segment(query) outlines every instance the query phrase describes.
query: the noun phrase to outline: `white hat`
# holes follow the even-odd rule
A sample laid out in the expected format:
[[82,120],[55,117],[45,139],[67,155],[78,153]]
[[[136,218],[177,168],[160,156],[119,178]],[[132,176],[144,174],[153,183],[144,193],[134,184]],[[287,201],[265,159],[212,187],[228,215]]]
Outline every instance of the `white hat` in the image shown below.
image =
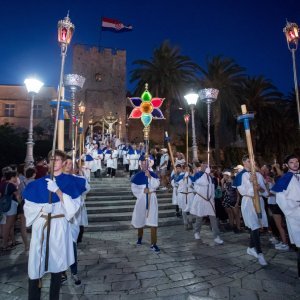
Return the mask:
[[221,174],[231,176],[231,172],[229,171],[225,171]]
[[236,165],[238,166],[234,167],[234,170],[237,170],[239,171],[245,168],[241,165]]
[[167,148],[162,148],[161,151],[166,152],[168,152]]

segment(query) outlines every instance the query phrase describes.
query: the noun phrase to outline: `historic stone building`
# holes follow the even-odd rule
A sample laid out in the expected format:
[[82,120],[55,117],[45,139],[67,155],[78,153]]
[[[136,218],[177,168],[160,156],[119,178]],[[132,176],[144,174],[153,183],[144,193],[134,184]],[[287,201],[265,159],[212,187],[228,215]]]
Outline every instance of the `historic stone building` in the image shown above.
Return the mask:
[[[89,47],[85,45],[75,45],[73,48],[73,63],[72,65],[73,73],[84,76],[86,79],[84,86],[76,95],[77,101],[84,101],[86,108],[84,120],[84,126],[86,129],[93,114],[93,120],[94,130],[102,132],[103,123],[102,118],[111,117],[116,121],[113,126],[114,132],[124,138],[126,131],[125,127],[126,121],[126,50],[114,50],[109,48],[105,48],[100,50],[96,47]],[[108,129],[108,125],[104,123],[105,127],[104,132]]]
[[[28,94],[25,86],[17,85],[0,85],[0,125],[9,124],[17,128],[22,128],[29,129],[29,123],[31,104],[31,96]],[[50,120],[51,114],[50,101],[56,97],[56,90],[52,87],[42,87],[39,93],[35,97],[33,113],[33,126],[40,125],[38,126],[45,127],[45,120]]]

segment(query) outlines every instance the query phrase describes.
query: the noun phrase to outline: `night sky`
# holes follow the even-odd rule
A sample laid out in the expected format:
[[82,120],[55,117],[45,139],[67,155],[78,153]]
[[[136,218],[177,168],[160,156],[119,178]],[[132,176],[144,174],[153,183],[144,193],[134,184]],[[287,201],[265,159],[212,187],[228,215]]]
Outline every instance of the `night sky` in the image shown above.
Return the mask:
[[[187,55],[203,67],[208,56],[222,55],[236,59],[237,64],[246,67],[248,75],[263,75],[274,83],[280,91],[286,94],[293,89],[292,59],[282,30],[287,20],[300,24],[300,0],[294,0],[254,0],[250,1],[226,0],[211,1],[197,0],[187,0],[183,1],[173,0],[147,1],[123,0],[103,1],[99,0],[23,1],[9,1],[5,0],[1,2],[0,17],[0,34],[1,38],[0,55],[0,84],[22,84],[27,76],[34,74],[44,81],[46,85],[57,86],[59,81],[60,59],[60,50],[57,40],[57,22],[65,17],[69,9],[71,21],[75,24],[75,32],[73,37],[72,44],[78,43],[98,46],[101,37],[101,46],[127,50],[127,81],[129,81],[129,71],[133,69],[132,62],[137,59],[150,59],[154,48],[159,46],[167,38],[171,44],[179,46],[183,55]],[[132,32],[117,33],[101,32],[101,16],[118,19],[127,25],[131,24],[134,28]],[[69,48],[65,73],[71,73],[71,48]],[[300,48],[296,54],[297,65],[300,65]],[[128,90],[133,90],[134,86],[128,84]]]

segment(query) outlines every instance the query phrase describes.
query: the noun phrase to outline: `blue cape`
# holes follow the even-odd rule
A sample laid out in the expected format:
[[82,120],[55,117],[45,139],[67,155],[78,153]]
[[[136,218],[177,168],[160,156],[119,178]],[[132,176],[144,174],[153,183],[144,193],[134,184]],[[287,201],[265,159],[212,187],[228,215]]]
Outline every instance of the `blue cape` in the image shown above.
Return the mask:
[[242,171],[237,174],[233,181],[232,187],[235,187],[236,188],[241,185],[242,181],[242,175],[246,172],[248,171],[245,169],[242,170]]
[[[137,185],[143,185],[147,184],[148,181],[146,180],[148,179],[147,176],[146,176],[144,171],[141,171],[137,173],[132,177],[131,182]],[[152,177],[157,179],[158,177],[154,172],[150,171],[149,170],[151,177],[152,175]]]
[[200,178],[200,176],[201,178],[204,173],[205,172],[200,171],[196,173],[195,174],[193,177],[193,182],[194,182]]
[[98,149],[98,154],[103,154],[103,151],[100,149]]
[[128,151],[129,156],[130,155],[135,154],[135,151],[136,151],[136,154],[140,154],[141,153],[140,150],[135,150],[134,151],[131,147]]
[[277,180],[275,184],[272,188],[271,191],[275,192],[275,193],[279,192],[283,192],[281,191],[286,190],[294,174],[295,173],[289,172],[288,172],[282,176],[282,177]]
[[94,160],[92,156],[88,154],[85,156],[85,161],[93,161]]
[[[139,161],[144,161],[145,159],[145,154],[142,154],[139,159]],[[154,162],[154,159],[152,155],[149,155],[148,158],[148,160],[153,160]]]
[[112,152],[110,148],[109,150],[105,150],[104,154],[112,154]]
[[[86,180],[82,178],[71,175],[66,174],[62,174],[55,177],[56,183],[62,192],[68,195],[74,199],[80,196],[86,190],[85,186]],[[36,203],[48,203],[49,199],[49,192],[47,188],[47,183],[46,178],[51,178],[48,176],[40,178],[29,183],[26,187],[23,192],[23,198],[29,201]],[[56,193],[52,193],[52,203],[56,203],[60,201]]]

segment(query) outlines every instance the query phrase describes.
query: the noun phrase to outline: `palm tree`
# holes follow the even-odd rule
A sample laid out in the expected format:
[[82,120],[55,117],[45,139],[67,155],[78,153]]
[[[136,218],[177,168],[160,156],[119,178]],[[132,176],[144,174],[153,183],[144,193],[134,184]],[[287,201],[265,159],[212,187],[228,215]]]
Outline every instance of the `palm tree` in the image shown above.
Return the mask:
[[154,49],[152,60],[137,60],[132,63],[139,66],[131,72],[131,77],[130,82],[137,82],[137,86],[135,91],[135,95],[139,95],[144,91],[145,83],[148,83],[151,91],[154,91],[152,95],[166,98],[164,105],[164,113],[169,125],[170,119],[170,107],[172,102],[177,101],[177,105],[183,106],[184,104],[182,100],[182,87],[197,81],[197,73],[199,70],[199,66],[195,63],[187,56],[182,55],[179,48],[171,46],[168,41],[164,41],[158,48]]
[[215,149],[215,160],[217,164],[220,164],[220,147],[225,147],[225,142],[228,144],[235,134],[236,123],[235,116],[238,112],[240,103],[239,95],[241,88],[241,84],[245,78],[244,73],[245,69],[236,63],[233,59],[220,56],[209,58],[206,64],[206,68],[200,68],[204,76],[201,86],[205,88],[215,88],[219,90],[218,100],[214,103],[212,108],[213,112],[212,125],[213,125]]
[[252,128],[254,145],[256,152],[261,154],[264,158],[268,158],[282,156],[284,149],[288,143],[287,139],[289,135],[286,129],[286,124],[282,121],[285,114],[285,109],[287,102],[283,100],[283,96],[272,83],[271,81],[266,79],[262,76],[255,77],[248,77],[243,84],[243,92],[242,97],[247,101],[248,111],[255,111],[255,117]]

